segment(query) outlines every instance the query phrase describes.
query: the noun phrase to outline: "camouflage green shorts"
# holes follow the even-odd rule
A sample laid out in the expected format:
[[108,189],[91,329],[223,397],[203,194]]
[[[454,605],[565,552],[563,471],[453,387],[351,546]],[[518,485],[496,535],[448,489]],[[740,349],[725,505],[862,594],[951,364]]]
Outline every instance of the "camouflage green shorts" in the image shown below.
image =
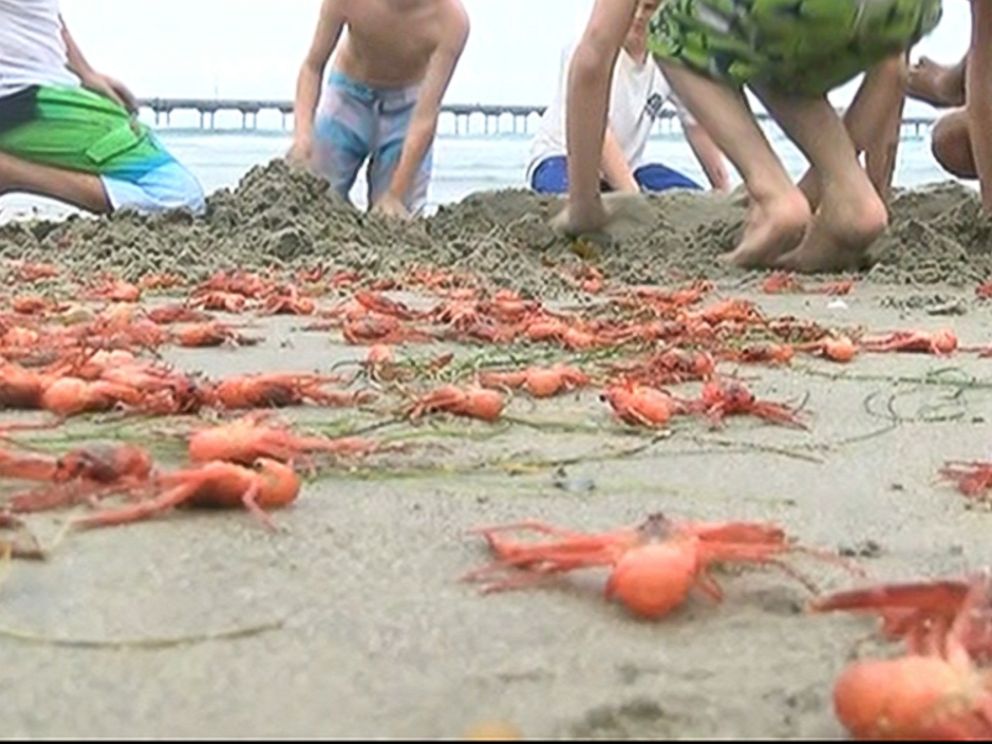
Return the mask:
[[763,85],[783,93],[812,96],[826,94],[887,57],[910,48],[935,28],[942,14],[941,0],[667,0],[652,21],[648,46],[655,55],[736,86]]

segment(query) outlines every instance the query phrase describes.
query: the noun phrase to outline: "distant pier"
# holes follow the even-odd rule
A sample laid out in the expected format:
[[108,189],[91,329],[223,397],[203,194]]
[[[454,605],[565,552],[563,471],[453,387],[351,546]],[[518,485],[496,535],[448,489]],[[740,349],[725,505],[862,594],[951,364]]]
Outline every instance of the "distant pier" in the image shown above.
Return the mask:
[[[149,110],[154,114],[156,126],[170,125],[173,112],[181,111],[194,112],[199,115],[200,129],[211,130],[216,128],[216,115],[221,112],[240,114],[241,129],[247,131],[256,130],[258,126],[258,115],[264,111],[280,114],[282,129],[287,129],[295,107],[292,101],[263,100],[154,98],[140,100],[141,108]],[[469,132],[473,118],[482,118],[483,134],[528,133],[531,123],[539,119],[545,111],[544,106],[474,104],[470,105],[456,104],[442,106],[442,116],[452,117],[456,135]]]
[[[199,129],[215,130],[218,112],[239,114],[242,131],[257,131],[259,114],[266,112],[280,115],[282,131],[289,129],[294,107],[293,101],[221,99],[168,98],[154,98],[140,100],[141,107],[153,113],[156,126],[169,126],[174,112],[193,112],[199,114]],[[442,106],[442,117],[448,117],[453,123],[452,131],[457,135],[473,133],[472,122],[482,120],[482,135],[511,134],[527,134],[544,113],[546,107],[521,105],[456,104]],[[911,117],[903,119],[903,133],[920,136],[931,128],[935,121],[932,117]],[[676,111],[666,110],[661,113],[660,131],[665,132],[675,131]],[[770,120],[766,114],[758,113],[759,120],[766,122]]]

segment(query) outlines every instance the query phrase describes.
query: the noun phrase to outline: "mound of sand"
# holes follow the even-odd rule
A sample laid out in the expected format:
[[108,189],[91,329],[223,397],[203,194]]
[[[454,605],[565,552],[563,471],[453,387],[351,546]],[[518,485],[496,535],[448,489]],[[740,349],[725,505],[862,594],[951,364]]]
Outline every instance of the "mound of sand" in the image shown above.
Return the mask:
[[944,282],[960,286],[984,280],[992,274],[992,221],[983,213],[976,193],[957,183],[950,182],[923,189],[899,193],[893,201],[891,228],[873,248],[872,255],[876,262],[870,273],[871,278],[882,282],[904,284],[930,284]]
[[[277,161],[250,171],[235,190],[222,190],[209,198],[207,215],[197,220],[180,211],[150,218],[124,212],[102,220],[76,217],[63,222],[21,222],[0,226],[0,258],[57,261],[79,275],[113,270],[131,279],[149,271],[171,271],[199,277],[223,268],[289,268],[322,264],[331,269],[357,269],[366,274],[388,276],[420,264],[471,270],[499,284],[532,293],[560,295],[569,291],[556,266],[578,254],[597,263],[611,277],[634,283],[659,283],[692,278],[718,278],[742,273],[715,260],[733,247],[743,225],[744,208],[727,197],[676,192],[652,198],[653,221],[613,245],[576,244],[556,236],[547,223],[562,202],[517,190],[476,194],[456,205],[445,207],[429,220],[409,225],[365,215],[327,191],[325,182]],[[891,228],[872,250],[871,280],[897,284],[969,284],[992,275],[992,221],[982,215],[976,194],[963,186],[949,182],[926,189],[899,193],[893,201]]]

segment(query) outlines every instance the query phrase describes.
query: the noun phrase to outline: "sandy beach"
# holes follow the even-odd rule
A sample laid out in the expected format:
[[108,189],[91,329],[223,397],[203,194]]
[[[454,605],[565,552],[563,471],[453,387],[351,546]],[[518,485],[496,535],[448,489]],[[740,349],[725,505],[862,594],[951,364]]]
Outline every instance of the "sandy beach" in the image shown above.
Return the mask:
[[[872,638],[873,620],[805,613],[810,594],[797,582],[773,570],[718,570],[727,598],[718,606],[700,594],[661,621],[640,621],[602,598],[603,570],[575,575],[551,587],[487,596],[457,579],[489,558],[473,527],[532,518],[591,532],[632,525],[655,511],[684,519],[773,521],[804,544],[853,556],[876,582],[963,575],[988,564],[988,510],[970,505],[936,475],[945,460],[988,459],[992,453],[992,360],[956,355],[864,354],[846,367],[802,355],[784,367],[720,363],[721,374],[739,374],[760,397],[801,406],[808,432],[733,417],[717,430],[696,419],[676,419],[665,433],[620,425],[594,387],[546,402],[513,395],[501,421],[491,425],[443,416],[405,422],[395,392],[360,410],[304,408],[279,414],[307,429],[333,435],[368,432],[406,448],[350,464],[327,465],[307,481],[298,503],[273,515],[281,531],[271,535],[245,512],[180,511],[129,527],[69,534],[44,562],[14,561],[0,589],[0,707],[9,737],[454,738],[490,720],[513,726],[525,738],[844,738],[832,708],[832,683],[851,657],[893,654],[892,646]],[[520,191],[478,195],[410,228],[364,216],[325,196],[318,182],[276,163],[251,172],[235,191],[216,194],[203,221],[179,214],[0,226],[0,258],[53,261],[75,276],[110,271],[132,281],[149,272],[175,271],[197,282],[218,269],[288,270],[317,265],[383,279],[425,264],[473,274],[572,311],[598,303],[562,275],[586,258],[618,285],[673,285],[704,278],[716,281],[713,296],[751,299],[768,316],[794,316],[833,328],[955,330],[963,347],[987,346],[992,338],[992,302],[976,298],[975,285],[992,275],[992,223],[981,216],[974,192],[950,183],[896,195],[891,227],[849,296],[761,294],[762,273],[735,271],[714,259],[732,246],[744,212],[730,200],[681,194],[655,198],[657,223],[615,245],[569,244],[546,226],[557,204]],[[363,359],[367,349],[346,344],[337,331],[302,331],[306,318],[223,317],[265,340],[257,347],[215,350],[161,349],[164,362],[211,377],[261,371],[330,371]],[[162,464],[182,463],[184,434],[203,424],[190,417],[130,419],[112,415],[74,419],[60,430],[21,438],[49,451],[93,440],[126,440],[148,446]],[[595,355],[440,343],[406,347],[401,354],[425,359],[450,350],[460,370],[538,358],[594,362]],[[825,592],[860,584],[836,567],[798,556],[794,563]],[[56,538],[66,514],[33,515],[28,524],[45,545]],[[415,305],[428,300],[412,291],[388,295]],[[677,395],[695,395],[699,384],[672,385]]]
[[[559,300],[569,292],[554,268],[564,260],[576,260],[571,242],[555,235],[547,220],[561,208],[561,200],[518,190],[478,193],[456,204],[442,206],[433,218],[406,226],[366,215],[326,192],[323,182],[277,161],[252,169],[235,189],[222,189],[209,198],[207,217],[195,221],[182,212],[150,217],[124,214],[102,221],[76,216],[64,221],[15,221],[0,226],[0,256],[25,260],[53,260],[76,272],[114,270],[130,280],[148,272],[181,270],[193,279],[233,265],[245,268],[287,269],[319,263],[329,270],[353,270],[386,276],[423,263],[454,269],[470,269],[501,285]],[[893,199],[890,231],[873,246],[864,277],[874,284],[964,286],[985,280],[992,271],[992,221],[982,215],[976,191],[950,180],[913,190],[897,190]],[[615,246],[589,245],[585,255],[613,279],[635,284],[673,282],[701,278],[747,281],[748,275],[714,260],[735,246],[746,211],[738,199],[721,195],[671,192],[649,198],[655,214],[653,222],[629,229]]]

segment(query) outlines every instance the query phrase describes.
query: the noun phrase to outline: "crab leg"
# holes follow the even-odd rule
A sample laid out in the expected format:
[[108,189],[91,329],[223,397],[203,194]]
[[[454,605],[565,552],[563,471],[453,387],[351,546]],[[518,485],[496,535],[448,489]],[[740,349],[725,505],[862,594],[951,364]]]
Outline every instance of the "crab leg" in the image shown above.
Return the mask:
[[15,514],[26,514],[43,512],[58,508],[82,503],[90,499],[102,489],[94,484],[72,483],[22,493],[14,496],[8,501],[7,506]]
[[88,516],[75,518],[70,522],[70,526],[84,528],[110,526],[117,526],[146,519],[173,508],[190,499],[202,484],[196,482],[182,485],[167,491],[159,497],[130,506],[114,510],[104,510]]
[[770,403],[759,403],[754,408],[752,412],[757,416],[781,425],[787,426],[804,430],[810,429],[806,424],[799,420],[793,412],[781,406]]
[[255,517],[268,529],[272,531],[277,531],[278,529],[272,519],[258,504],[256,500],[259,495],[261,490],[258,483],[253,483],[243,495],[242,500],[245,506],[251,513]]
[[863,610],[901,608],[925,611],[942,611],[952,615],[957,611],[969,592],[969,586],[966,582],[949,580],[929,583],[915,583],[883,586],[838,593],[822,598],[814,602],[812,606],[816,612],[825,612],[839,610]]
[[724,594],[722,589],[713,577],[709,574],[707,570],[703,568],[698,575],[698,588],[713,600],[718,603],[723,601]]
[[767,544],[785,544],[785,531],[779,527],[761,523],[738,522],[734,523],[709,523],[701,522],[684,524],[681,528],[704,541]]
[[53,458],[40,456],[28,455],[21,456],[6,452],[0,450],[0,477],[37,481],[48,481],[54,479],[57,463]]
[[787,552],[791,549],[784,546],[758,546],[751,544],[738,544],[700,543],[700,563],[704,565],[713,563],[732,562],[747,562],[775,566],[802,584],[814,594],[818,591],[814,584],[799,572],[778,558],[773,558],[772,555]]

